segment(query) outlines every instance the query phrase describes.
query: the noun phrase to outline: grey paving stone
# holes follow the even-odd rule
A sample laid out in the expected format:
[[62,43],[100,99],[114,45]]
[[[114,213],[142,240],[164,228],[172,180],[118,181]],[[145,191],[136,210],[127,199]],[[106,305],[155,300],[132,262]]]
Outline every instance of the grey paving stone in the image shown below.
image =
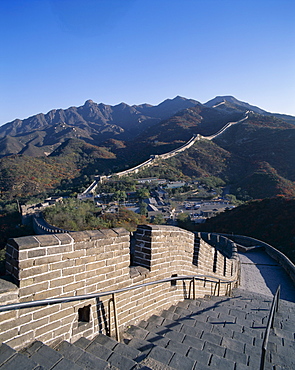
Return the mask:
[[60,353],[45,345],[42,345],[37,351],[33,353],[30,357],[33,361],[39,364],[45,368],[49,369],[59,362],[62,358],[62,356]]
[[183,318],[179,319],[179,323],[183,324],[181,325],[194,326],[195,322],[196,321],[192,318],[190,317],[188,318]]
[[213,354],[210,361],[210,368],[214,369],[223,370],[234,370],[235,368],[235,362],[231,360],[221,357],[215,354]]
[[84,369],[80,366],[69,360],[69,359],[64,358],[59,362],[53,367],[52,366],[52,370],[82,370]]
[[154,344],[145,340],[137,338],[134,338],[129,341],[128,346],[130,346],[140,351],[141,352],[149,352],[154,346]]
[[162,336],[158,335],[154,333],[149,333],[145,339],[150,342],[158,346],[164,347],[168,344],[169,340],[169,339]]
[[130,325],[127,330],[127,333],[133,337],[139,338],[144,340],[149,333],[148,331],[137,326],[131,325]]
[[114,351],[108,360],[109,363],[119,369],[124,370],[129,370],[135,367],[137,363],[134,361],[121,355],[122,354],[116,353]]
[[204,350],[209,353],[219,355],[217,356],[223,357],[225,353],[225,348],[220,346],[213,343],[207,342],[205,342],[204,345],[203,350]]
[[162,311],[161,315],[164,319],[165,318],[173,320],[178,318],[178,316],[173,313],[169,312],[171,311],[163,310],[165,311]]
[[98,334],[93,340],[93,342],[98,343],[101,345],[102,345],[111,350],[116,346],[118,342],[115,340],[103,334]]
[[191,315],[191,311],[178,306],[177,306],[174,311],[174,312],[180,316],[180,318],[183,317],[189,316]]
[[156,346],[157,347],[153,347],[149,355],[149,357],[150,357],[158,361],[167,365],[170,361],[173,355],[173,352],[164,348]]
[[240,363],[247,364],[248,360],[248,356],[245,354],[241,352],[236,351],[228,348],[226,348],[225,357],[225,358],[233,361],[237,363]]
[[[27,370],[38,369],[38,364],[30,358],[22,354],[18,353],[17,353],[11,357],[1,366],[1,370]],[[39,367],[40,370],[43,367]]]
[[202,336],[201,337],[202,340],[219,345],[221,344],[222,338],[222,337],[217,334],[208,332],[203,332]]
[[153,324],[161,325],[164,320],[163,317],[155,315],[152,315],[147,321],[150,323],[155,323]]
[[190,316],[194,319],[201,322],[207,322],[207,321],[209,317],[208,313],[206,312],[197,312],[199,313],[194,313]]
[[241,363],[236,363],[236,367],[235,370],[250,370],[249,366]]
[[183,325],[180,331],[182,333],[200,338],[203,332],[203,329],[199,327],[184,325]]
[[190,370],[194,368],[195,362],[193,359],[189,358],[177,353],[175,353],[169,363],[169,366],[178,370],[180,369],[183,370]]
[[144,320],[142,320],[136,325],[139,327],[145,329],[148,324],[148,321]]
[[213,325],[220,325],[224,326],[225,321],[222,316],[218,318],[216,317],[208,317],[207,322]]
[[79,357],[83,354],[84,351],[80,348],[66,341],[62,341],[62,342],[58,344],[55,348],[55,350],[59,352],[64,357],[75,362],[77,361]]
[[171,331],[170,328],[164,327],[166,326],[162,326],[152,323],[148,323],[148,324],[145,329],[146,330],[153,333],[158,334],[163,336],[170,331]]
[[243,333],[234,331],[233,337],[234,341],[235,339],[241,342],[245,342],[244,343],[249,345],[253,345],[253,337],[250,336]]
[[201,322],[197,320],[196,319],[195,327],[199,329],[204,331],[211,332],[213,328],[213,324],[205,322]]
[[229,322],[225,322],[224,325],[225,328],[229,328],[233,331],[242,333],[243,331],[244,333],[244,326],[240,325],[236,323]]
[[222,339],[221,346],[225,347],[232,350],[237,351],[241,353],[244,353],[245,347],[245,343],[232,339],[226,336],[225,335]]
[[181,332],[174,331],[170,331],[165,334],[165,337],[170,339],[171,340],[175,341],[182,342],[185,336],[185,334]]
[[294,341],[295,339],[295,335],[294,333],[289,331],[285,331],[279,328],[275,327],[274,327],[273,331],[275,335],[282,337],[280,338],[285,338],[291,341]]
[[170,341],[166,347],[169,350],[173,352],[178,353],[182,355],[186,355],[190,347],[191,346],[185,345],[185,344],[174,341]]
[[217,319],[219,317],[220,313],[218,311],[214,311],[214,309],[210,309],[212,310],[206,311],[206,315],[207,314],[209,318],[213,318]]
[[196,361],[197,361],[198,364],[201,364],[208,365],[211,357],[211,353],[204,351],[200,349],[194,348],[190,348],[189,353],[188,351],[187,357],[188,357]]
[[170,329],[176,331],[180,331],[182,326],[182,325],[181,321],[173,321],[166,319],[164,320],[162,325],[165,326]]
[[4,362],[6,361],[16,353],[16,351],[7,345],[8,344],[2,343],[0,347],[0,365]]
[[249,355],[248,362],[248,366],[252,369],[259,369],[260,367],[261,355],[261,351],[259,355],[257,354],[252,353]]
[[89,346],[90,342],[91,341],[83,337],[80,338],[74,343],[75,345],[76,346],[82,349],[88,348],[86,347]]
[[230,315],[235,317],[244,319],[246,316],[246,314],[244,310],[240,310],[236,308],[233,308],[233,307],[229,309],[229,313]]
[[232,338],[234,332],[229,326],[225,327],[222,325],[214,325],[212,330],[212,334],[213,333],[217,334],[223,337],[224,336],[228,338]]
[[237,321],[237,317],[232,315],[223,314],[219,316],[220,320],[222,319],[225,323],[236,323]]
[[90,353],[99,358],[107,361],[107,360],[110,356],[112,353],[112,351],[106,347],[95,342],[92,342],[85,350],[89,353]]
[[19,352],[24,354],[28,356],[29,357],[40,349],[43,345],[44,344],[40,341],[35,341],[28,346],[20,350]]
[[102,370],[107,369],[109,365],[108,364],[105,360],[100,359],[90,353],[84,351],[83,353],[78,359],[76,363],[82,367],[82,368],[94,370],[95,369],[96,370],[100,369]]
[[228,305],[220,305],[218,306],[217,306],[213,308],[214,312],[216,312],[220,314],[218,315],[223,314],[230,314],[230,309]]
[[122,343],[118,343],[114,348],[113,351],[124,356],[125,357],[129,358],[135,361],[136,358],[140,355],[140,351],[130,346],[128,346]]
[[248,344],[245,344],[244,353],[248,355],[255,355],[260,356],[261,354],[261,347],[257,346],[253,346]]
[[203,340],[192,336],[186,335],[183,341],[183,344],[199,349],[202,349],[204,345],[204,341]]

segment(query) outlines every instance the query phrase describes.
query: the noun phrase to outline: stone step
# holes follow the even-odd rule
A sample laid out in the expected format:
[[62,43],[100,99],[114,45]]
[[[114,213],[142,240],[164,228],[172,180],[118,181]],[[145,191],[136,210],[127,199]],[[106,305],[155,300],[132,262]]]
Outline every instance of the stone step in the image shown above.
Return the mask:
[[20,353],[35,361],[42,369],[54,369],[56,370],[61,369],[82,370],[83,368],[76,363],[74,353],[70,356],[66,357],[60,352],[46,345],[39,341],[35,341],[29,346],[21,350]]
[[123,343],[119,343],[112,339],[102,334],[100,334],[91,341],[84,338],[81,338],[73,344],[90,354],[97,357],[102,360],[107,362],[108,364],[117,369],[124,369],[128,370],[134,368],[140,361],[144,359],[141,352],[135,348],[129,347]]
[[[136,326],[130,325],[124,334],[124,340],[120,343],[113,339],[102,334],[98,334],[93,340],[81,338],[72,344],[66,341],[61,342],[53,348],[46,346],[41,341],[36,341],[26,348],[17,352],[5,344],[0,345],[0,370],[43,370],[47,369],[62,370],[102,369],[107,370],[136,370],[143,369],[161,370],[222,369],[231,370],[258,369],[260,364],[261,348],[270,305],[271,297],[245,293],[238,289],[232,298],[226,297],[206,297],[205,299],[185,300],[163,311],[161,315],[152,315],[147,321],[142,321]],[[270,333],[265,369],[295,369],[295,345],[294,304],[282,302],[279,312],[275,321],[276,326]]]
[[[257,296],[250,295],[245,297],[236,296],[232,299],[225,297],[216,297],[212,299],[208,297],[204,300],[186,300],[163,311],[161,316],[153,315],[148,320],[140,322],[138,326],[132,326],[126,331],[129,336],[129,345],[146,352],[147,357],[151,356],[167,365],[174,367],[179,356],[186,357],[195,362],[195,368],[226,368],[240,369],[259,368],[262,343],[271,301],[269,297],[262,297],[261,305]],[[284,329],[276,329],[283,332],[280,338],[274,331],[271,333],[266,360],[266,368],[273,368],[272,363],[282,363],[282,357],[279,353],[293,353],[294,348],[291,340],[293,333],[290,329],[290,338],[283,338]],[[289,363],[293,366],[291,359]],[[294,328],[290,323],[290,328]],[[281,352],[283,346],[285,347]]]
[[3,370],[16,370],[20,369],[25,370],[40,370],[43,368],[39,366],[39,364],[34,361],[23,354],[16,351],[7,345],[3,343],[2,343],[0,347],[0,368]]

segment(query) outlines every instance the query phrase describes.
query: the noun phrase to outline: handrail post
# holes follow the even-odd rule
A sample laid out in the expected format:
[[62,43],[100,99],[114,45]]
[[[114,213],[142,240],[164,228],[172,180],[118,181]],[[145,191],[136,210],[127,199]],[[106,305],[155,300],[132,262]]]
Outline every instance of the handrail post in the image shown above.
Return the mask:
[[219,278],[218,285],[218,298],[220,295],[220,291],[221,281]]
[[260,370],[264,370],[265,360],[268,342],[269,338],[270,328],[273,328],[275,313],[277,312],[280,296],[280,285],[279,285],[273,298],[270,311],[269,313],[268,320],[266,328],[262,345],[261,359],[260,366]]
[[113,302],[112,297],[110,300],[109,298],[108,305],[108,317],[109,329],[109,333],[108,333],[111,338],[111,302]]
[[196,286],[195,278],[194,276],[193,279],[193,300],[197,299],[196,298],[196,287],[195,284]]
[[115,325],[116,339],[119,343],[120,340],[119,327],[118,323],[117,310],[116,304],[115,293],[112,293],[113,306],[114,312],[114,321]]

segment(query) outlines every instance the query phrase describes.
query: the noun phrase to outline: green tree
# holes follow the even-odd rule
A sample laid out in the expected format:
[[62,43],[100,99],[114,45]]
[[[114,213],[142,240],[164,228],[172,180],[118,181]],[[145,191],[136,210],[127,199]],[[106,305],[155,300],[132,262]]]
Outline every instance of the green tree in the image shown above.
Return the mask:
[[150,193],[148,189],[146,188],[141,188],[136,191],[136,196],[140,199],[144,199],[149,197],[150,195]]
[[141,202],[140,205],[140,215],[145,215],[146,217],[147,213],[147,204],[145,202]]

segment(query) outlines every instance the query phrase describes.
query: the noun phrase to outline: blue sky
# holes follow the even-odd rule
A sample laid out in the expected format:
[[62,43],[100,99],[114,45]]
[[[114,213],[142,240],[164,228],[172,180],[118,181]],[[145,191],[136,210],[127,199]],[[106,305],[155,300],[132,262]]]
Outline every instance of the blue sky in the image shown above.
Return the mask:
[[157,104],[166,99],[179,95],[197,100],[203,103],[218,95],[233,95],[238,99],[258,106],[269,111],[295,115],[295,0],[289,0],[0,0],[0,125],[16,118],[22,119],[40,112],[45,113],[52,109],[83,105],[87,99],[114,105],[123,102],[131,105],[144,103]]

